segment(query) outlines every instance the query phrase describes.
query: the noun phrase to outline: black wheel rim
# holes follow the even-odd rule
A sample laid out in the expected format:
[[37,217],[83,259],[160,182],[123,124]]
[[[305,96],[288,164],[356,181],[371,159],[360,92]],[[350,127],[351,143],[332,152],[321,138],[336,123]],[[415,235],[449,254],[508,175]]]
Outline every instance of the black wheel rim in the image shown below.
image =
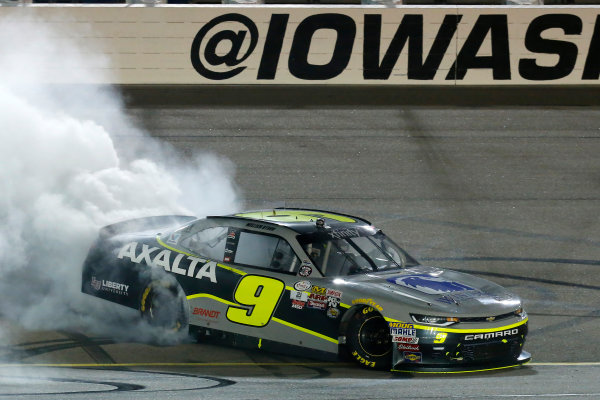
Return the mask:
[[391,351],[391,340],[388,325],[382,317],[377,316],[370,318],[363,322],[359,330],[358,335],[359,342],[364,352],[372,356],[383,356]]

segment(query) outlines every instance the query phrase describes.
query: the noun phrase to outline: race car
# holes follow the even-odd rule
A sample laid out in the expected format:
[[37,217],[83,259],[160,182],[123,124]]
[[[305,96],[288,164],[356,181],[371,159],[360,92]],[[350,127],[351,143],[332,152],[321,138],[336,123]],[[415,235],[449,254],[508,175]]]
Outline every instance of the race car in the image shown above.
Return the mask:
[[144,320],[165,330],[191,332],[198,336],[227,337],[235,345],[329,360],[346,355],[365,368],[399,371],[469,371],[513,367],[529,361],[531,357],[523,348],[527,332],[528,317],[519,298],[495,283],[464,273],[421,264],[365,219],[335,212],[305,209],[276,208],[200,219],[187,216],[163,216],[131,220],[104,227],[83,264],[82,292],[139,310]]

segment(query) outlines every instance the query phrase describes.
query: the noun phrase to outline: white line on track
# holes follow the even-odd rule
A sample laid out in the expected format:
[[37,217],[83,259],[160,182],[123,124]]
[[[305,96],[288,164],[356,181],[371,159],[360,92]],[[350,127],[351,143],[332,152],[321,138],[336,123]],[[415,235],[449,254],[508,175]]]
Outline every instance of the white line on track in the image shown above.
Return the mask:
[[538,366],[600,366],[600,362],[532,362],[525,365]]

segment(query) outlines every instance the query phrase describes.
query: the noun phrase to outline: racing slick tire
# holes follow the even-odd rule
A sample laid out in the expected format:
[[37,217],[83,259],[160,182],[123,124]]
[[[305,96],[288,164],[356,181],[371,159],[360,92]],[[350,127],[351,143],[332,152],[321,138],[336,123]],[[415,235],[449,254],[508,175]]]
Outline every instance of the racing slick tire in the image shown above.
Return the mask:
[[389,327],[383,316],[376,311],[371,307],[365,307],[356,311],[351,318],[346,334],[346,345],[351,358],[365,368],[382,370],[391,368],[392,356],[392,346]]
[[171,333],[175,334],[188,331],[188,312],[187,301],[184,293],[180,286],[175,282],[171,282],[164,280],[150,282],[143,291],[140,302],[140,311],[143,319],[149,323],[153,327],[159,328],[166,333]]

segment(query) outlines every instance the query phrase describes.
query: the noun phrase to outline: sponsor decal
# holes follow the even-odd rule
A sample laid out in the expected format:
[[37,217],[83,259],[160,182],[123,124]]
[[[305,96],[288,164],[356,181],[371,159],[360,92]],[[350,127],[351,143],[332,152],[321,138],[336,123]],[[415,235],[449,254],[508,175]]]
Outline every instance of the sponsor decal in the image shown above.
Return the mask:
[[92,276],[91,285],[91,287],[97,291],[100,290],[101,286],[101,281],[99,280],[97,280],[95,276]]
[[302,265],[299,270],[298,275],[303,277],[307,277],[311,275],[312,273],[312,269],[310,266],[306,265]]
[[179,240],[181,237],[181,233],[177,232],[170,234],[167,240],[167,242],[173,244],[177,244]]
[[334,297],[341,298],[342,296],[342,292],[337,290],[331,289],[327,289],[326,294],[326,295],[330,297]]
[[330,318],[338,318],[340,313],[338,308],[333,307],[329,307],[327,310],[327,316]]
[[413,329],[414,327],[415,326],[411,323],[401,322],[388,322],[389,327],[392,328],[400,328]]
[[218,319],[219,316],[221,312],[220,311],[204,309],[204,308],[195,307],[192,313],[194,315],[196,315],[213,319]]
[[306,303],[303,301],[296,300],[292,300],[292,302],[291,307],[295,309],[303,309]]
[[230,249],[227,248],[223,251],[227,254],[231,254],[235,252],[234,251]]
[[412,337],[416,336],[416,329],[396,328],[390,328],[390,334],[394,335],[407,336],[412,336]]
[[336,239],[342,239],[347,238],[358,237],[360,232],[356,229],[352,228],[348,228],[346,229],[332,230],[328,232],[331,238]]
[[95,276],[92,277],[90,284],[93,289],[97,291],[103,291],[113,293],[118,295],[127,296],[129,295],[128,290],[130,286],[122,283],[112,281],[104,280],[97,280]]
[[327,289],[323,287],[315,286],[313,286],[311,292],[317,294],[326,295],[326,293]]
[[420,346],[415,344],[410,344],[398,343],[397,346],[397,350],[402,351],[407,350],[405,351],[415,352],[419,352],[420,350]]
[[368,305],[376,309],[381,312],[382,310],[383,312],[383,307],[376,303],[373,299],[369,298],[365,299],[366,298],[361,298],[357,299],[353,299],[352,304],[363,304]]
[[249,227],[264,230],[270,231],[274,231],[275,229],[275,227],[265,225],[254,223],[247,223],[246,226]]
[[310,308],[322,310],[324,310],[327,308],[326,303],[309,299],[307,303],[307,307]]
[[234,231],[230,231],[227,236],[228,239],[235,239],[236,237],[236,232]]
[[224,262],[231,262],[231,257],[229,256],[225,256],[224,258]]
[[312,287],[312,285],[310,281],[303,280],[305,281],[299,281],[295,283],[294,284],[294,288],[297,290],[302,291],[306,291],[311,289]]
[[327,298],[327,302],[329,307],[337,308],[341,301],[341,299],[337,297],[333,297],[329,296]]
[[427,274],[410,274],[389,278],[388,277],[387,281],[397,285],[415,289],[428,294],[436,294],[452,292],[458,292],[476,290],[471,287],[458,282],[447,280],[440,276],[434,276]]
[[309,296],[309,294],[305,292],[292,290],[291,292],[290,290],[290,299],[295,300],[303,301],[304,302],[308,300]]
[[310,293],[309,297],[311,300],[321,302],[325,304],[327,301],[327,296],[321,294],[311,293]]
[[216,262],[207,260],[178,253],[156,247],[151,247],[146,244],[142,244],[138,254],[138,242],[132,242],[122,247],[116,257],[120,259],[128,258],[135,263],[144,263],[149,266],[154,267],[162,267],[165,271],[199,279],[208,279],[213,283],[217,283],[216,274]]
[[464,341],[479,340],[484,340],[496,338],[500,337],[504,337],[516,335],[519,333],[519,329],[517,328],[501,331],[485,333],[477,334],[473,334],[465,335]]
[[[190,59],[193,67],[201,76],[214,81],[230,79],[244,72],[256,81],[275,81],[282,70],[301,81],[327,81],[345,74],[351,65],[362,70],[362,78],[366,82],[393,80],[426,82],[463,81],[470,71],[487,70],[494,81],[554,81],[570,76],[581,81],[598,80],[600,76],[600,16],[581,16],[553,11],[535,13],[530,17],[516,17],[516,13],[496,10],[493,14],[482,11],[473,21],[465,19],[463,15],[449,12],[434,19],[424,19],[431,14],[415,12],[403,15],[401,21],[383,19],[386,13],[370,10],[359,16],[331,12],[300,16],[283,12],[272,13],[267,19],[261,38],[255,22],[247,16],[237,13],[222,14],[202,25],[193,39],[190,51]],[[328,46],[322,62],[312,62],[316,52],[325,51],[313,41],[322,40],[322,31],[334,31],[335,41]],[[515,33],[513,26],[523,26],[524,33]],[[464,40],[457,41],[459,24]],[[430,45],[424,45],[425,37],[434,39]],[[547,38],[556,31],[559,39]],[[250,57],[256,51],[261,53]]]
[[417,344],[418,344],[419,340],[419,338],[412,336],[392,335],[392,342],[397,343]]
[[403,351],[403,357],[406,361],[414,363],[421,363],[422,361],[422,354],[421,352]]
[[395,342],[414,343],[418,343],[418,338],[416,338],[416,330],[412,323],[398,322],[388,322],[390,329],[390,333],[392,336],[392,341]]

